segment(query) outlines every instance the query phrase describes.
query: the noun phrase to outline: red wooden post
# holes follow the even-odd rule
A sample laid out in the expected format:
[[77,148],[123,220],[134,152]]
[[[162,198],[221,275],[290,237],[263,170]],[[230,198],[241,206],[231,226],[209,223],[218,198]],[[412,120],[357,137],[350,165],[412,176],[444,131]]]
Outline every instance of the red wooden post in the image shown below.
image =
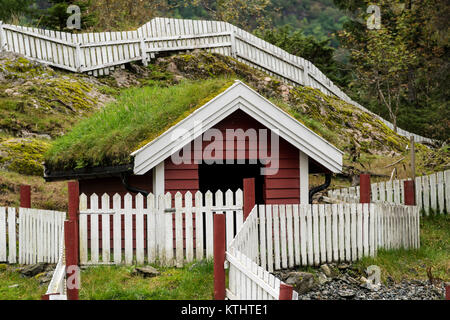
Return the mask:
[[79,290],[78,285],[73,285],[80,282],[73,279],[79,279],[79,270],[78,266],[79,262],[78,256],[79,256],[78,220],[79,198],[79,184],[76,180],[75,182],[69,182],[68,185],[69,200],[68,207],[68,212],[69,220],[64,222],[65,234],[66,266],[67,286],[67,296],[68,300],[79,300]]
[[31,208],[31,186],[29,185],[21,185],[20,188],[20,207],[25,208]]
[[245,221],[253,208],[254,208],[255,204],[255,179],[253,178],[248,178],[243,180],[243,211],[244,221]]
[[415,198],[415,188],[414,181],[412,180],[405,180],[404,183],[404,197],[405,205],[409,205],[413,206],[416,205]]
[[371,192],[370,175],[368,174],[360,174],[360,203],[370,203],[371,199]]
[[450,283],[445,283],[445,300],[450,300]]
[[225,245],[226,241],[225,234],[225,214],[215,214],[214,217],[214,282],[214,300],[225,300],[225,271],[224,267],[225,259]]
[[292,300],[293,292],[293,287],[290,285],[284,284],[280,284],[280,289],[279,300]]

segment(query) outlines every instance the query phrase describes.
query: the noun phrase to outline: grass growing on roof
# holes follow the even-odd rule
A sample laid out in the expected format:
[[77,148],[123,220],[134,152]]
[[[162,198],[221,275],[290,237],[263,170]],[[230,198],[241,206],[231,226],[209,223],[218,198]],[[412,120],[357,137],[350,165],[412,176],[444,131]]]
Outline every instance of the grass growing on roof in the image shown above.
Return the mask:
[[54,170],[74,169],[88,167],[117,165],[131,163],[130,153],[147,142],[151,141],[175,124],[186,117],[232,84],[232,80],[223,78],[197,81],[187,80],[177,85],[169,87],[154,86],[124,90],[115,103],[111,104],[75,126],[72,131],[55,141],[50,149],[45,155],[46,165]]

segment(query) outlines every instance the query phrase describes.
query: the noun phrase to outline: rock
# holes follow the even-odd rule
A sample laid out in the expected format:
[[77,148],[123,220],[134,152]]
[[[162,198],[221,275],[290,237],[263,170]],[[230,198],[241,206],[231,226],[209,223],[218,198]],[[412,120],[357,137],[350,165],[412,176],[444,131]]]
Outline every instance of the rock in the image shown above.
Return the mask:
[[316,283],[313,274],[305,272],[291,272],[285,282],[288,284],[293,286],[295,291],[296,291],[300,294],[303,294],[311,290],[315,287]]
[[133,270],[132,275],[139,275],[145,277],[143,278],[159,276],[160,274],[160,272],[154,268],[150,266],[146,266],[144,267],[137,267]]
[[19,287],[19,284],[15,284],[8,286],[8,288],[15,288]]
[[353,290],[347,289],[345,290],[340,290],[338,291],[338,295],[346,299],[351,299],[355,296],[355,292]]
[[37,263],[39,264],[30,265],[20,269],[19,271],[21,274],[27,277],[33,277],[39,274],[40,273],[44,272],[47,266],[47,263]]
[[349,268],[350,266],[351,265],[344,263],[340,263],[342,264],[338,264],[337,267],[339,270],[344,270]]
[[43,284],[49,283],[52,279],[53,275],[53,271],[49,272],[47,272],[42,276],[39,278],[41,286]]
[[324,276],[331,277],[332,273],[331,275],[331,271],[328,265],[326,264],[324,264],[320,266],[321,271],[326,275]]
[[325,274],[320,272],[318,276],[318,283],[321,285],[327,283],[329,281],[330,281]]
[[14,90],[12,89],[6,89],[5,92],[6,95],[11,96],[14,94]]

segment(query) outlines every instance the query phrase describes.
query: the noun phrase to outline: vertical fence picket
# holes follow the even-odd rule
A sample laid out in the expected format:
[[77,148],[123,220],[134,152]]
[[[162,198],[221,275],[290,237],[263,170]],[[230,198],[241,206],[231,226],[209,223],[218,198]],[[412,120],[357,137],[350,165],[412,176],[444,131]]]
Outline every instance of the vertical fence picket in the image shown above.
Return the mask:
[[144,196],[140,193],[138,193],[135,198],[136,206],[136,228],[135,226],[136,234],[136,263],[140,265],[144,264],[145,257],[144,244]]
[[192,193],[188,191],[185,195],[185,231],[186,253],[186,259],[187,263],[189,263],[193,261],[194,257],[194,240],[193,225],[192,204],[193,206],[192,199]]
[[[101,216],[102,230],[102,262],[105,263],[109,263],[110,261],[110,219],[111,215],[109,213],[107,214],[102,214]],[[111,210],[110,205],[110,199],[109,195],[105,193],[105,194],[102,195],[101,200],[101,205],[102,211],[109,211]]]
[[277,270],[281,269],[281,262],[280,241],[280,233],[279,212],[279,206],[277,205],[273,205],[272,207],[273,221],[274,243],[273,241],[274,252],[274,256],[275,270]]
[[4,207],[0,207],[0,261],[7,261],[7,239],[6,234],[7,236],[6,229],[7,231],[6,218],[6,208]]
[[156,225],[156,218],[157,202],[154,194],[150,193],[147,198],[147,216],[146,214],[147,222],[147,256],[148,254],[147,260],[150,264],[156,262],[156,236],[157,232]]
[[176,249],[175,247],[176,253],[176,267],[182,267],[184,262],[183,249],[183,226],[182,207],[183,195],[178,191],[175,195],[175,239]]
[[88,238],[87,231],[88,233],[87,224],[87,215],[82,212],[87,210],[87,195],[83,193],[79,198],[79,210],[81,213],[79,219],[79,239],[80,261],[81,264],[86,264],[88,260]]

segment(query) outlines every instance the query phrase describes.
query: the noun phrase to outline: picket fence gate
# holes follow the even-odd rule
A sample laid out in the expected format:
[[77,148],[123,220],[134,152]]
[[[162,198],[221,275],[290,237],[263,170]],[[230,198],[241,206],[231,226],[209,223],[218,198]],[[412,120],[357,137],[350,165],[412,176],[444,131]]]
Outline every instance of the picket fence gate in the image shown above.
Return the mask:
[[[64,224],[65,212],[23,208],[12,208],[0,207],[0,261],[11,263],[32,264],[43,262],[50,263],[57,263],[59,258],[59,245],[64,236]],[[15,214],[18,210],[18,216]]]
[[150,194],[146,198],[140,193],[133,198],[129,193],[122,198],[118,193],[112,197],[112,204],[109,194],[104,194],[100,200],[96,194],[90,195],[90,205],[88,210],[88,197],[84,194],[80,195],[80,218],[79,223],[80,245],[80,261],[81,265],[96,264],[135,264],[154,263],[158,262],[163,265],[180,267],[187,263],[197,260],[213,258],[213,214],[218,213],[225,213],[227,228],[226,232],[227,244],[231,241],[243,222],[243,193],[240,189],[235,192],[229,190],[224,193],[219,190],[214,194],[209,191],[204,194],[196,191],[194,198],[191,192],[187,192],[183,195],[177,191],[174,197],[169,193],[157,196]]
[[[419,211],[416,206],[409,206],[386,204],[350,204],[280,205],[261,205],[254,208],[226,251],[226,260],[229,267],[229,285],[226,291],[227,299],[279,299],[281,281],[273,276],[273,271],[301,266],[315,266],[325,263],[357,260],[365,256],[375,256],[378,249],[416,249],[420,247],[420,220]],[[294,290],[293,299],[297,299],[298,295]]]
[[[449,213],[450,203],[450,170],[447,170],[424,176],[415,177],[415,194],[416,204],[419,208],[424,210],[425,214],[429,216],[430,210],[437,214]],[[385,181],[371,184],[371,201],[375,203],[381,203],[404,204],[404,181],[407,179],[399,179],[401,180]],[[355,187],[345,188],[328,191],[328,197],[347,202],[359,202],[359,186]]]
[[67,289],[66,272],[65,249],[65,242],[63,237],[60,242],[59,249],[59,255],[58,262],[55,269],[51,280],[46,291],[45,295],[47,295],[49,300],[67,300]]
[[[74,72],[86,72],[95,76],[107,75],[117,67],[124,68],[125,64],[135,61],[140,61],[145,65],[160,52],[180,52],[198,49],[202,49],[230,56],[248,65],[263,71],[290,84],[308,86],[321,90],[324,94],[336,96],[377,118],[391,129],[395,128],[390,122],[373,113],[350,98],[315,66],[310,61],[294,55],[226,22],[214,21],[161,18],[155,18],[136,30],[123,32],[80,33],[76,34],[4,24],[0,23],[0,52],[4,50],[21,54],[32,60]],[[433,143],[432,139],[423,137],[398,128],[397,134],[408,137],[413,136],[417,142]]]

